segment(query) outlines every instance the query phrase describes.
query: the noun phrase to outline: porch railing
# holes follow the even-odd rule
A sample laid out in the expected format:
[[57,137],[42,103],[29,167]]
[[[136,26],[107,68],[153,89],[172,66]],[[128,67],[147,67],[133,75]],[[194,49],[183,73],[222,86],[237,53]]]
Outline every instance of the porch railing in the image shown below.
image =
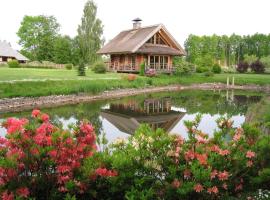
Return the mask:
[[[111,71],[139,71],[138,66],[136,69],[137,63],[127,63],[125,64],[117,62],[107,62],[107,69]],[[173,66],[169,65],[166,63],[162,64],[156,63],[152,63],[148,64],[150,65],[146,64],[145,69],[154,69],[158,72],[165,73],[172,72],[174,70]]]
[[107,64],[107,68],[110,70],[117,71],[136,71],[136,63],[126,63],[112,62],[108,62]]

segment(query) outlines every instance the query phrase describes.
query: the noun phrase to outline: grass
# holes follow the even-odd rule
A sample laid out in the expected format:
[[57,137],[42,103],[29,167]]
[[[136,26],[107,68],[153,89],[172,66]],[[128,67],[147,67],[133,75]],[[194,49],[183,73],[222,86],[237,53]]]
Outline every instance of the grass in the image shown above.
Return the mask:
[[[227,77],[235,76],[235,84],[242,85],[249,84],[266,85],[270,85],[270,75],[244,74],[217,74],[212,77],[206,77],[202,74],[194,74],[190,76],[175,76],[161,75],[158,77],[150,78],[137,76],[139,77],[134,81],[130,82],[121,78],[121,74],[112,73],[100,74],[95,74],[87,69],[87,77],[79,77],[75,70],[65,70],[43,69],[18,69],[0,68],[0,94],[0,98],[21,97],[30,97],[66,94],[77,94],[81,93],[96,94],[108,90],[127,88],[142,88],[150,85],[155,86],[162,86],[174,84],[179,84],[188,85],[196,83],[211,83],[215,82],[226,83]],[[18,80],[32,79],[36,81],[20,81]],[[45,81],[39,81],[39,80],[49,79]],[[1,82],[2,81],[12,81],[10,82]],[[18,81],[11,82],[16,79]]]
[[90,70],[86,70],[86,77],[83,77],[77,76],[77,72],[76,70],[56,69],[51,69],[21,68],[16,68],[0,67],[0,82],[3,81],[12,81],[17,80],[15,81],[24,80],[42,80],[46,79],[57,80],[62,79],[62,80],[66,79],[83,80],[91,79],[110,78],[120,78],[119,74],[114,73],[100,74],[96,74]]

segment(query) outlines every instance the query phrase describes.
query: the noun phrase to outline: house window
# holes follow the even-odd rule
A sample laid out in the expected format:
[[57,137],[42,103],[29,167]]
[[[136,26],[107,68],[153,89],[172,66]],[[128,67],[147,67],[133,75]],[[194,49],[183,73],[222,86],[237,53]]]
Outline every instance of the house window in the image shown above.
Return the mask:
[[159,44],[166,45],[166,44],[161,35],[159,34],[157,34],[155,35],[148,40],[147,43],[154,44]]
[[162,69],[160,70],[164,70],[168,69],[168,56],[150,56],[150,66],[149,66],[150,68],[159,70]]
[[151,37],[147,42],[147,43],[154,44],[154,37]]

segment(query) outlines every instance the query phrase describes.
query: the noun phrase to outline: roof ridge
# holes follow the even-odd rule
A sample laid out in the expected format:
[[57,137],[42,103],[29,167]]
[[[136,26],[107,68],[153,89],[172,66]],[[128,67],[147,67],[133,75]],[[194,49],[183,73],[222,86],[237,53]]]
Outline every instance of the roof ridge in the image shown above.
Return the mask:
[[123,32],[135,30],[149,28],[157,26],[155,27],[157,27],[163,24],[160,23],[158,24],[157,24],[146,26],[141,27],[137,29],[133,29],[133,28],[121,31]]

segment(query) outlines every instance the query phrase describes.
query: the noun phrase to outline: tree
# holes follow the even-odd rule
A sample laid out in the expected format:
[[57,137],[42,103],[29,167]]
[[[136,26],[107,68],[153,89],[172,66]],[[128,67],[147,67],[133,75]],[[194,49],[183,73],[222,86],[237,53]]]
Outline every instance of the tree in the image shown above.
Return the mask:
[[24,16],[23,20],[17,34],[20,39],[18,44],[22,45],[22,52],[26,53],[27,57],[28,55],[31,60],[36,60],[43,61],[41,60],[53,61],[54,43],[58,35],[60,25],[58,23],[54,16],[48,16],[40,15],[38,16]]
[[81,57],[82,57],[84,63],[92,64],[96,61],[98,57],[96,53],[100,48],[104,41],[102,38],[103,30],[103,26],[101,20],[96,17],[97,11],[97,7],[95,3],[91,0],[88,0],[85,5],[83,13],[83,16],[81,20],[81,25],[79,25],[78,30],[78,39]]
[[85,69],[85,65],[83,61],[80,61],[78,68],[78,76],[86,76]]
[[248,63],[250,65],[254,62],[258,60],[258,58],[254,55],[244,55],[244,61]]
[[55,63],[65,64],[70,63],[72,63],[72,39],[68,36],[60,36],[56,38],[54,45],[54,57],[53,59]]

